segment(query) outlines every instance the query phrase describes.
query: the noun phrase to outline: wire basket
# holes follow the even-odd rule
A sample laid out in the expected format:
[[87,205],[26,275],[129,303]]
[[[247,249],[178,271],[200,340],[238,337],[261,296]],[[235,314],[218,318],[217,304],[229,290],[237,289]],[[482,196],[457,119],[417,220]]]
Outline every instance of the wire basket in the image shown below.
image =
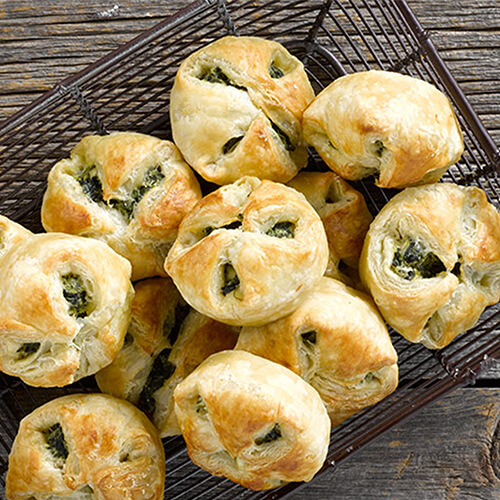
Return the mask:
[[[318,91],[343,74],[369,69],[380,69],[396,71],[429,81],[446,93],[452,102],[464,135],[465,149],[462,159],[445,174],[444,180],[461,184],[476,185],[485,190],[493,204],[500,207],[500,153],[436,51],[428,36],[403,0],[282,0],[277,2],[234,0],[228,3],[222,0],[198,0],[74,76],[68,78],[30,105],[0,124],[0,212],[35,231],[42,231],[39,212],[48,172],[55,162],[67,156],[70,150],[85,134],[118,130],[133,130],[171,139],[168,111],[170,89],[180,62],[195,50],[227,34],[260,36],[280,42],[303,61],[314,88]],[[392,395],[333,429],[328,459],[322,471],[339,462],[417,410],[456,387],[474,381],[480,369],[490,359],[500,359],[500,309],[497,305],[486,310],[476,327],[439,352],[430,351],[420,345],[411,344],[398,335],[391,334],[399,356],[400,385]],[[283,497],[301,485],[293,483],[271,492],[253,492],[222,478],[213,477],[189,462],[181,436],[164,440],[167,460],[166,496],[170,499],[271,499]],[[64,394],[98,391],[93,377],[61,389],[30,388],[19,380],[0,374],[0,483],[3,496],[9,452],[20,420],[39,405]],[[370,180],[355,185],[365,196],[372,214],[378,212],[393,193],[376,187]],[[317,156],[311,155],[311,165],[322,168]]]

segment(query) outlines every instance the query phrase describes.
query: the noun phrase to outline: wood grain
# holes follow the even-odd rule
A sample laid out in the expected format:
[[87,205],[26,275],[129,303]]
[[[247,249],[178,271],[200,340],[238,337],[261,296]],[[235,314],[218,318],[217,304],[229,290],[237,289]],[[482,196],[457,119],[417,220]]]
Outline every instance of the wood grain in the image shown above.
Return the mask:
[[333,498],[345,500],[383,499],[400,500],[417,499],[421,500],[500,499],[500,459],[499,455],[500,437],[500,389],[496,388],[478,390],[466,388],[458,390],[421,411],[393,429],[350,459],[341,463],[335,471],[329,471],[325,476],[317,478],[305,489],[292,495],[292,500]]

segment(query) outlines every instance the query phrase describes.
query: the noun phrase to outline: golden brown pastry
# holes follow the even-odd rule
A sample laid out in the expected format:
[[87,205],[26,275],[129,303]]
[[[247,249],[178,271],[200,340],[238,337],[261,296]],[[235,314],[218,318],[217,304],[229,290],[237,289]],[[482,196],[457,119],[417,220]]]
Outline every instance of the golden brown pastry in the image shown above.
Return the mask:
[[282,182],[290,180],[307,162],[307,151],[302,138],[301,121],[303,111],[315,96],[301,62],[293,56],[280,44],[260,38],[242,36],[238,37],[228,36],[214,42],[191,55],[180,66],[171,92],[170,115],[174,140],[188,163],[205,179],[218,184],[230,183],[246,175],[250,175]]
[[[345,281],[346,266],[356,271],[364,239],[372,218],[362,195],[334,172],[301,172],[287,185],[303,193],[309,202],[318,213],[324,225],[329,245],[331,265],[328,276]],[[346,271],[352,275],[353,271]],[[353,281],[348,278],[349,282]]]
[[190,458],[196,464],[214,475],[223,476],[254,490],[274,488],[290,481],[309,481],[323,464],[326,457],[330,434],[330,423],[324,406],[317,392],[291,371],[277,364],[243,351],[225,351],[210,356],[176,388],[174,393],[175,409]]
[[277,321],[258,327],[243,327],[235,349],[245,350],[281,364],[295,372],[319,392],[334,426],[363,408],[379,401],[395,390],[398,383],[397,353],[393,347],[386,327],[375,306],[369,297],[333,279],[325,277],[311,290],[293,313]]
[[400,188],[411,185],[436,182],[452,164],[457,162],[464,148],[462,136],[455,114],[447,97],[435,87],[424,81],[396,73],[381,71],[368,71],[343,76],[332,83],[317,96],[303,114],[303,130],[306,141],[315,148],[329,167],[345,179],[356,180],[376,173],[378,186]]
[[17,245],[21,241],[33,235],[33,233],[17,223],[0,214],[0,259],[9,251]]
[[187,302],[201,313],[225,323],[236,325],[250,325],[263,324],[288,314],[295,308],[304,293],[318,281],[326,269],[328,257],[328,245],[321,220],[302,194],[286,186],[266,180],[262,181],[254,177],[245,177],[234,183],[223,187],[206,196],[184,220],[180,227],[178,237],[166,260],[166,269]]
[[47,190],[44,196],[42,207],[42,224],[47,231],[55,231],[101,239],[132,263],[132,280],[155,276],[164,276],[163,263],[169,249],[175,239],[180,222],[201,197],[199,185],[193,173],[183,160],[174,144],[151,136],[128,132],[117,132],[106,136],[88,136],[81,140],[71,152],[71,157],[58,162],[49,173]]
[[150,416],[161,437],[172,436],[180,433],[173,407],[173,389],[206,358],[212,353],[233,348],[237,340],[238,329],[212,320],[189,308],[175,288],[170,279],[155,278],[139,282],[135,287],[136,294],[132,303],[132,317],[123,348],[111,364],[96,374],[96,379],[102,391],[130,401]]
[[412,342],[421,342],[429,348],[443,348],[459,334],[473,327],[486,306],[496,303],[500,298],[500,215],[479,188],[440,183],[439,184],[407,189],[395,196],[376,217],[368,232],[360,260],[360,275],[373,297],[386,321],[397,331]]
[[130,280],[131,267],[129,263],[101,241],[56,233],[34,235],[18,243],[15,248],[0,260],[0,370],[10,375],[17,376],[28,384],[36,386],[63,386],[96,372],[111,362],[121,348],[130,317],[130,304],[134,293]]
[[38,408],[22,420],[9,457],[9,466],[6,478],[6,496],[8,500],[92,499],[155,500],[163,499],[165,468],[164,450],[156,431],[145,415],[128,402],[104,394],[77,394],[58,398]]

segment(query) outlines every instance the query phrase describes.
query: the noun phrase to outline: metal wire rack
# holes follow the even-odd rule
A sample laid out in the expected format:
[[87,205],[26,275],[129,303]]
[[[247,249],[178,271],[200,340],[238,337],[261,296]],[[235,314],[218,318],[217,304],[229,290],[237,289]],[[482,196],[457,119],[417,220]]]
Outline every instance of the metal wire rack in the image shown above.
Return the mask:
[[[429,81],[446,93],[454,105],[465,138],[465,152],[459,163],[448,171],[445,180],[462,184],[473,184],[483,188],[496,206],[500,207],[500,153],[436,51],[426,31],[421,27],[404,0],[283,0],[271,3],[264,0],[197,0],[81,72],[69,78],[0,125],[0,212],[35,231],[41,231],[39,211],[48,171],[55,162],[64,157],[84,134],[117,130],[135,130],[171,139],[168,115],[169,91],[180,62],[196,49],[224,35],[232,34],[261,36],[281,42],[303,61],[316,92],[344,73],[369,69],[393,70]],[[344,459],[420,408],[458,386],[474,382],[479,370],[490,359],[500,358],[500,307],[492,307],[485,312],[477,326],[437,353],[393,335],[400,362],[400,384],[396,392],[380,403],[356,415],[333,430],[328,459],[322,471]],[[251,492],[225,479],[213,477],[191,464],[181,437],[164,440],[167,459],[166,497],[198,499],[273,499],[282,497],[301,486],[292,483],[273,492]],[[92,377],[64,389],[37,389],[26,386],[19,380],[0,374],[0,482],[2,495],[10,450],[20,419],[48,400],[72,392],[94,392],[97,388]],[[376,214],[393,193],[379,189],[367,180],[356,185],[364,194],[372,212]],[[318,157],[311,155],[311,168],[322,167]]]

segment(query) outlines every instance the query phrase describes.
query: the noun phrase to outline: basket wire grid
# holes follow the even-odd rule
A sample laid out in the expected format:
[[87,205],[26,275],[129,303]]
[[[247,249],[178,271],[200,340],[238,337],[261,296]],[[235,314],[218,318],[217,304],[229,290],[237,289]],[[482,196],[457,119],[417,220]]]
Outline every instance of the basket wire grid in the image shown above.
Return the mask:
[[[117,130],[134,130],[171,139],[168,114],[169,92],[180,62],[195,50],[226,34],[261,36],[281,42],[303,61],[314,88],[318,91],[343,74],[369,69],[382,69],[396,71],[429,81],[446,93],[453,103],[464,135],[465,151],[461,160],[446,173],[444,180],[464,185],[477,185],[486,191],[492,203],[500,207],[500,153],[437,53],[428,36],[403,0],[289,0],[270,3],[265,0],[249,1],[198,0],[74,76],[68,78],[30,105],[0,124],[0,212],[35,231],[42,231],[39,212],[48,172],[54,163],[65,156],[84,134]],[[437,353],[413,344],[390,332],[399,357],[400,385],[393,395],[333,428],[328,459],[322,471],[344,459],[420,408],[460,385],[474,382],[479,371],[489,360],[500,358],[500,307],[490,307],[483,315],[477,326]],[[302,486],[293,483],[271,492],[253,492],[222,478],[214,477],[190,463],[181,437],[164,439],[167,462],[166,493],[167,498],[214,499],[280,498]],[[61,389],[30,388],[17,379],[0,374],[0,486],[4,487],[9,453],[20,419],[45,402],[67,393],[97,391],[93,377]],[[378,189],[370,179],[355,184],[365,197],[372,213],[377,213],[395,191]],[[311,153],[310,169],[325,169],[318,157]]]

